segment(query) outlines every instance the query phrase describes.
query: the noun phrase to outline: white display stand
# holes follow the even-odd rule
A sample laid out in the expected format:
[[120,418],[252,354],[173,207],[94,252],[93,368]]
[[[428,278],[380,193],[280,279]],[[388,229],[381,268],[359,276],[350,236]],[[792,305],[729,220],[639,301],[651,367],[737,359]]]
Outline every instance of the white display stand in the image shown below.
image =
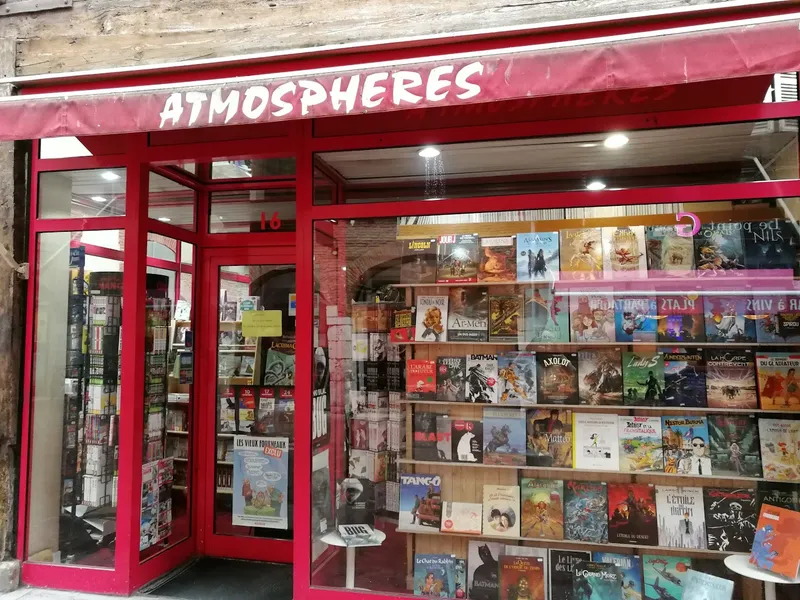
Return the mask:
[[800,584],[800,578],[794,580],[781,577],[756,567],[749,562],[749,556],[745,555],[731,555],[724,558],[724,563],[728,569],[745,577],[763,581],[765,590],[765,600],[776,600],[775,584]]
[[380,530],[374,529],[375,534],[378,539],[377,543],[367,544],[363,544],[356,546],[348,546],[342,538],[339,533],[335,531],[327,534],[321,538],[321,541],[330,545],[342,547],[346,547],[346,580],[345,589],[355,589],[355,552],[358,547],[369,547],[380,546],[386,538],[386,534]]

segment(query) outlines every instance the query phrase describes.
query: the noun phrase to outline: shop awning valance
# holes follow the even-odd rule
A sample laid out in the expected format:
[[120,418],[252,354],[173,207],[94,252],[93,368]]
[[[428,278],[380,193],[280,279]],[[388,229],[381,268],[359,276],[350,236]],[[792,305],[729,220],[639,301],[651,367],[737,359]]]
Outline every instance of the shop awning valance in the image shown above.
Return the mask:
[[237,78],[166,85],[94,90],[67,93],[32,94],[0,99],[0,140],[109,134],[256,123],[351,114],[361,114],[570,94],[650,87],[794,71],[800,69],[800,13],[790,15],[606,37],[424,58]]

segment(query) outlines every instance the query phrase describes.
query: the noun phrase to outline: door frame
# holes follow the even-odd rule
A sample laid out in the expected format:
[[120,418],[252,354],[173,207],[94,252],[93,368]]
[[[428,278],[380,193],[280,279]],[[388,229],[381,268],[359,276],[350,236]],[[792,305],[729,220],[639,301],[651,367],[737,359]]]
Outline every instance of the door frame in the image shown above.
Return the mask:
[[[215,474],[216,458],[217,349],[219,294],[219,269],[223,266],[254,265],[296,265],[296,246],[282,244],[268,245],[260,243],[256,245],[217,248],[206,248],[203,252],[203,276],[197,320],[199,328],[196,342],[197,354],[195,393],[196,406],[195,419],[196,442],[192,450],[196,482],[192,495],[195,511],[195,530],[198,554],[210,556],[284,563],[293,563],[293,541],[267,538],[217,534],[214,529],[216,479]],[[294,486],[294,476],[292,472],[290,485]]]

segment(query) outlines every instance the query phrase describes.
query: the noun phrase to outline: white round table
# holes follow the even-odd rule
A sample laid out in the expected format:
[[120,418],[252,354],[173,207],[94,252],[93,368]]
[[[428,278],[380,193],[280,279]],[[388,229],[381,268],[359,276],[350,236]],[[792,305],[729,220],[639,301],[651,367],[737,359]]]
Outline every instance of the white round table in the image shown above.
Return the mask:
[[729,555],[724,560],[725,566],[732,571],[745,577],[763,581],[765,585],[765,600],[775,600],[776,596],[775,587],[775,583],[788,584],[800,584],[800,579],[788,579],[758,568],[749,562],[749,556],[745,555]]
[[331,532],[319,539],[327,544],[346,548],[346,589],[355,589],[355,552],[358,547],[369,547],[380,546],[386,538],[386,534],[380,530],[374,529],[375,534],[378,539],[377,543],[355,545],[351,546],[346,544],[339,533],[335,531]]

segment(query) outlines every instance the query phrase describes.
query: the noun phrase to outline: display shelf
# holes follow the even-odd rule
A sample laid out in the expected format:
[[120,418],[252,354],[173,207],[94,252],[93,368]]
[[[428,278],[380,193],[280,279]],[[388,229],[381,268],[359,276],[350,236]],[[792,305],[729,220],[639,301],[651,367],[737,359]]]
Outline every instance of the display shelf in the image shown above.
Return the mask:
[[223,494],[232,495],[233,493],[233,488],[219,487],[215,491],[219,494]]
[[187,431],[171,430],[167,430],[167,434],[184,435],[188,435],[189,432]]
[[766,343],[760,344],[752,343],[708,342],[620,342],[548,342],[526,341],[440,341],[436,342],[424,341],[409,341],[405,342],[392,342],[398,345],[417,345],[421,346],[440,345],[505,346],[538,346],[550,348],[574,347],[580,349],[599,347],[614,347],[641,346],[676,347],[708,348],[719,347],[730,347],[753,348],[754,346],[770,348],[775,347],[783,347],[798,348],[800,344],[794,343]]
[[229,433],[219,433],[218,431],[217,436],[219,438],[232,438],[237,434]]
[[187,489],[187,486],[181,485],[173,485],[172,488],[173,490],[184,491]]
[[176,457],[170,457],[176,462],[188,462],[189,459],[188,458]]
[[245,354],[243,353],[251,354],[255,354],[257,349],[246,347],[240,347],[243,349],[235,349],[230,346],[220,346],[218,352],[220,354]]
[[233,461],[218,460],[215,462],[219,465],[227,465],[231,466],[234,464]]
[[403,399],[398,402],[403,404],[442,405],[447,406],[503,408],[545,409],[571,410],[575,412],[582,412],[586,411],[614,413],[618,411],[626,411],[631,410],[640,411],[674,413],[679,412],[704,413],[770,414],[800,414],[800,406],[794,410],[757,409],[733,408],[665,406],[612,405],[560,404],[539,404],[517,405],[493,403],[475,403],[471,402]]

